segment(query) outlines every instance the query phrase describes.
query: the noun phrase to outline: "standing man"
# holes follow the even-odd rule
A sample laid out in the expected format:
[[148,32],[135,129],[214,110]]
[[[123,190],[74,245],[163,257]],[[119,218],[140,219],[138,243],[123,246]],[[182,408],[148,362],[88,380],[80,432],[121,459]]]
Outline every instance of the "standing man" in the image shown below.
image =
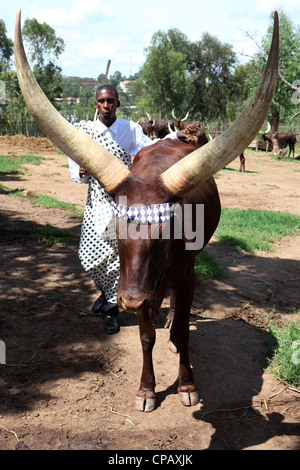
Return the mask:
[[[96,313],[102,313],[104,324],[104,331],[108,334],[116,333],[119,329],[118,319],[117,292],[120,268],[117,243],[115,233],[114,217],[111,203],[112,199],[96,179],[88,175],[79,165],[69,158],[69,173],[74,182],[89,184],[87,199],[82,226],[79,248],[79,256],[82,266],[92,279],[96,288],[102,293],[91,309]],[[75,127],[90,136],[101,145],[105,147],[124,163],[129,169],[131,165],[131,156],[135,156],[140,149],[154,143],[143,132],[141,126],[131,121],[116,118],[116,111],[120,105],[117,90],[109,85],[103,85],[97,90],[95,106],[99,114],[99,119],[94,123],[90,121],[80,121]],[[167,137],[177,139],[176,133],[172,133]]]

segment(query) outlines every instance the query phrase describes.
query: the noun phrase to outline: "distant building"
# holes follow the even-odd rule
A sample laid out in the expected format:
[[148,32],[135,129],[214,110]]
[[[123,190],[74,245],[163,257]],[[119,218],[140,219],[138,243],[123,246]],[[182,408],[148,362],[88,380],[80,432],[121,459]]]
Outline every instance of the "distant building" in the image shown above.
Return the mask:
[[[135,83],[138,81],[136,80],[124,80],[119,83],[119,87],[125,92],[128,91],[127,88],[128,84]],[[145,81],[142,82],[145,83]]]
[[88,78],[83,78],[79,80],[79,85],[82,86],[90,86],[97,87],[98,85],[98,83],[96,79]]

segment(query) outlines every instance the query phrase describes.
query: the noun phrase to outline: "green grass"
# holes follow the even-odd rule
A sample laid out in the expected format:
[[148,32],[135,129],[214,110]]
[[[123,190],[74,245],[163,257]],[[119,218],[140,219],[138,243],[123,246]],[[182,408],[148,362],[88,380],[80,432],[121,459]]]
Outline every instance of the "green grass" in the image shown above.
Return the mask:
[[70,217],[79,218],[83,218],[84,210],[78,208],[75,204],[66,202],[60,201],[50,196],[36,193],[34,197],[27,195],[23,194],[24,190],[17,189],[13,190],[9,188],[4,185],[0,184],[0,187],[7,191],[7,195],[13,197],[24,197],[30,200],[31,204],[35,206],[40,206],[52,208],[56,208],[68,211],[70,211],[69,214]]
[[272,244],[278,241],[285,236],[298,235],[300,228],[300,216],[282,212],[250,209],[246,210],[238,209],[223,208],[220,222],[216,232],[216,236],[220,242],[228,244],[239,250],[243,250],[252,253],[259,251],[273,251]]
[[298,156],[299,152],[297,154],[295,150],[295,157],[292,156],[292,155],[289,157],[280,157],[274,154],[270,154],[273,156],[271,158],[275,160],[278,160],[286,162],[300,163],[300,160]]
[[35,206],[40,206],[56,208],[72,212],[77,215],[72,215],[75,217],[82,217],[83,213],[83,210],[77,208],[76,204],[61,201],[57,200],[57,199],[50,196],[41,194],[37,194],[35,198],[32,199],[32,204]]
[[214,258],[205,251],[201,251],[201,252],[197,254],[195,262],[195,268],[196,278],[200,278],[198,277],[201,276],[207,279],[213,278],[216,279],[221,279],[225,277],[225,273],[224,272],[217,263]]
[[45,225],[47,226],[42,226],[37,228],[32,236],[37,239],[39,243],[54,244],[64,243],[65,244],[74,244],[78,243],[77,237],[74,235],[64,230],[58,229],[54,227],[49,224]]
[[44,157],[32,155],[23,155],[19,156],[13,155],[0,155],[0,173],[11,174],[25,174],[26,170],[23,165],[29,164],[40,165],[44,159]]
[[272,340],[268,345],[271,352],[271,356],[269,359],[269,370],[275,378],[283,381],[296,387],[300,386],[300,322],[298,318],[287,323],[282,327],[276,324],[270,324],[268,331],[269,335],[272,339]]

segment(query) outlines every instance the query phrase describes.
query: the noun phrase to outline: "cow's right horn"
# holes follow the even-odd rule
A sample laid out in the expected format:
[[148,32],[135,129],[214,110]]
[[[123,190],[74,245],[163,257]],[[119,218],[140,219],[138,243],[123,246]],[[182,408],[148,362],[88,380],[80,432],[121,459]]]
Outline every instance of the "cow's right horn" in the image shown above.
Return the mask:
[[264,122],[270,106],[277,81],[278,73],[279,51],[279,36],[278,13],[274,12],[274,26],[272,42],[268,60],[260,82],[256,91],[239,117],[225,132],[204,146],[191,153],[173,165],[162,174],[161,178],[165,186],[176,196],[182,197],[190,191],[198,184],[213,175],[233,160],[244,151],[252,140],[256,137]]
[[15,33],[15,58],[16,66],[20,87],[27,106],[34,119],[45,134],[53,143],[99,181],[108,193],[113,191],[116,186],[125,179],[130,172],[127,167],[110,152],[73,126],[65,119],[61,115],[52,105],[39,86],[29,66],[24,50],[21,33],[21,10],[19,10],[17,15]]

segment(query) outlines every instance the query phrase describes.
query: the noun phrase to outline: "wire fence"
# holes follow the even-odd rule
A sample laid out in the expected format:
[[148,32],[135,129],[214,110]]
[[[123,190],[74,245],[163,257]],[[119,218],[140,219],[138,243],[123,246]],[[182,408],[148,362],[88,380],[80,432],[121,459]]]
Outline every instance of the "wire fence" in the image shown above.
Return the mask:
[[[36,137],[45,137],[44,133],[40,129],[34,120],[22,120],[20,119],[16,121],[0,121],[0,135],[3,136],[7,135],[8,136],[18,135],[20,134],[29,137],[35,136]],[[300,139],[300,123],[294,121],[293,123],[289,124],[280,125],[277,132],[290,132],[296,134],[298,142]],[[211,126],[207,126],[206,132],[213,136],[220,134],[227,129],[227,125],[216,125],[212,124]]]
[[20,135],[18,134],[24,135],[28,137],[36,136],[37,137],[45,137],[44,133],[43,133],[35,122],[30,120],[20,120],[16,121],[12,121],[0,122],[0,136],[7,136]]

